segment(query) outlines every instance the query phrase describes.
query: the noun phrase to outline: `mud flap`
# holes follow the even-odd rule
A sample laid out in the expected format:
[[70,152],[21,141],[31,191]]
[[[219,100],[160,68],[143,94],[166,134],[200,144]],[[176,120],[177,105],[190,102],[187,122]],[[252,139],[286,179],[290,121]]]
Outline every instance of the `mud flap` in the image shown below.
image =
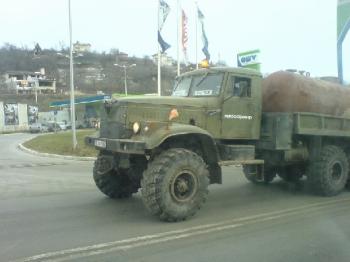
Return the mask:
[[249,175],[255,177],[257,182],[263,182],[265,181],[264,174],[264,164],[252,164],[254,165],[249,165],[248,170],[247,168]]
[[115,161],[114,156],[110,155],[104,155],[98,157],[95,164],[96,166],[97,172],[100,176],[101,175],[105,174],[114,169],[115,165]]

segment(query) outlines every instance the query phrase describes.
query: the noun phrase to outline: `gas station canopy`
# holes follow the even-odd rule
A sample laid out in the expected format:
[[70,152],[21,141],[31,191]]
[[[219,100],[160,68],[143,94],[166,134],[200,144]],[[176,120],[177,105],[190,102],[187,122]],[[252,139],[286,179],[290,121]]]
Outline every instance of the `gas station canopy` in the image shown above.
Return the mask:
[[[76,98],[75,100],[75,104],[86,104],[99,102],[103,102],[112,98],[111,97],[110,95],[99,95],[97,96],[84,97]],[[65,100],[61,101],[57,101],[50,103],[49,107],[70,107],[70,100]]]

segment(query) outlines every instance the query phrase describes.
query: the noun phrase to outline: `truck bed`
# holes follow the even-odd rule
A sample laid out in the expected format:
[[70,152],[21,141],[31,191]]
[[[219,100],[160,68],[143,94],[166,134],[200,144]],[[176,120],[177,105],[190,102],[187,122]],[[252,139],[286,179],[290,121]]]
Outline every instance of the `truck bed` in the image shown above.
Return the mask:
[[350,137],[350,120],[349,118],[318,114],[314,113],[293,113],[294,123],[294,134],[307,135],[334,136],[337,137]]
[[350,137],[350,118],[313,113],[297,112],[291,113],[264,113],[262,114],[261,138],[258,144],[258,147],[263,149],[280,150],[287,150],[291,148],[293,135],[321,136],[342,137]]

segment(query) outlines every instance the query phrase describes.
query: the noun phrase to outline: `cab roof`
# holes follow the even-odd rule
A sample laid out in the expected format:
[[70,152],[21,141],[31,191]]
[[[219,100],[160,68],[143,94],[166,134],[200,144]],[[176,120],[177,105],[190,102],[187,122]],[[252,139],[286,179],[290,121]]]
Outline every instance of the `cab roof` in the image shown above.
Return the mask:
[[261,73],[258,71],[251,69],[242,68],[224,67],[213,67],[211,68],[205,69],[207,68],[195,70],[188,72],[187,72],[179,76],[182,77],[200,74],[207,73],[226,73],[226,72],[235,74],[253,76],[262,77]]

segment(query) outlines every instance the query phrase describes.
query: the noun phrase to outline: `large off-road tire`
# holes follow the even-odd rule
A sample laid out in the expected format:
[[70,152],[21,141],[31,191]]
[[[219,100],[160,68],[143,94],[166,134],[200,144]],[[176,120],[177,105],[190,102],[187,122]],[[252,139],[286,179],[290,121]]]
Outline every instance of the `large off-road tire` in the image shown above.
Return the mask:
[[100,158],[95,161],[93,171],[93,178],[98,189],[107,196],[111,198],[126,198],[131,197],[132,194],[137,192],[139,187],[133,180],[128,172],[130,170],[115,170],[114,168],[107,171],[101,171],[99,167],[98,161],[101,161],[101,155],[98,157]]
[[177,148],[164,151],[148,164],[148,168],[144,171],[143,178],[141,182],[143,202],[147,208],[153,215],[157,216],[164,221],[174,222],[184,220],[189,217],[194,215],[207,199],[209,180],[209,172],[202,158],[194,152],[185,149]]
[[349,190],[350,188],[350,152],[347,152],[347,156],[349,167],[348,179],[345,187]]
[[336,146],[329,145],[322,148],[322,150],[318,159],[310,162],[307,172],[307,179],[309,186],[315,193],[326,196],[331,196],[339,194],[344,188],[348,180],[349,166],[348,160],[346,155],[342,149]]
[[247,180],[255,184],[259,184],[263,183],[267,184],[271,182],[272,182],[276,175],[276,174],[273,169],[266,167],[264,169],[264,177],[263,181],[257,179],[256,175],[255,174],[251,172],[251,166],[249,165],[243,165],[243,172]]

